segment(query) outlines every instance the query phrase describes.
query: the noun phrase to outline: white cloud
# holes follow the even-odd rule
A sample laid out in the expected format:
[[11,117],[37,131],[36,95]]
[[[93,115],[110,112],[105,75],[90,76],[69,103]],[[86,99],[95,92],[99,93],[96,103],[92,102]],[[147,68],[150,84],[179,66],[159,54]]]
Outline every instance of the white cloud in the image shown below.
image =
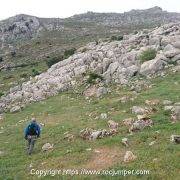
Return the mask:
[[128,11],[132,9],[142,9],[149,8],[155,6],[159,6],[166,10],[174,12],[180,12],[180,1],[178,0],[0,0],[0,6],[0,19],[3,19],[8,17],[13,16],[16,14],[28,14],[43,17],[67,17],[71,16],[75,14],[83,13],[88,11],[103,12],[121,12]]

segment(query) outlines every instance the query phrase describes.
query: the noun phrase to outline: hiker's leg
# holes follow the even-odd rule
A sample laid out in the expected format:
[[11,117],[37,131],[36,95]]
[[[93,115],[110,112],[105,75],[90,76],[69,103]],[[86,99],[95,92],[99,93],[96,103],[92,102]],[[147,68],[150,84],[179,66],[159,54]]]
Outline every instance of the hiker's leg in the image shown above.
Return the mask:
[[29,150],[31,142],[31,138],[28,138],[27,141],[27,150]]
[[32,137],[31,140],[29,151],[29,155],[32,153],[36,139],[37,138]]

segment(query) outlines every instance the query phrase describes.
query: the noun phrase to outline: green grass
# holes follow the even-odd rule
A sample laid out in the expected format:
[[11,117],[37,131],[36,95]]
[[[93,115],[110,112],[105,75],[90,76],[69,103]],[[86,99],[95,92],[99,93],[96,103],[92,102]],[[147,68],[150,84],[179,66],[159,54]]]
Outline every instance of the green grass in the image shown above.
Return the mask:
[[155,58],[157,53],[155,49],[152,49],[150,48],[142,52],[140,56],[139,57],[142,63],[146,61],[147,61],[151,60]]
[[[122,152],[129,150],[133,151],[138,157],[136,161],[126,164],[120,159],[117,164],[112,165],[109,169],[121,170],[124,169],[141,169],[150,170],[150,175],[138,176],[127,176],[124,178],[133,179],[178,179],[180,165],[178,157],[180,150],[180,146],[175,144],[170,143],[169,138],[171,134],[180,134],[180,123],[171,124],[169,115],[164,113],[162,104],[157,107],[158,111],[150,116],[154,122],[153,128],[148,128],[136,133],[132,136],[128,136],[128,130],[121,123],[124,118],[134,117],[130,110],[133,105],[144,105],[145,99],[158,99],[161,101],[165,99],[171,100],[175,102],[179,102],[179,92],[180,86],[174,83],[176,82],[180,83],[179,74],[173,74],[164,78],[160,78],[153,80],[154,86],[146,91],[142,91],[134,102],[120,103],[119,98],[127,94],[133,94],[126,89],[120,88],[116,91],[117,87],[112,85],[112,93],[99,100],[94,99],[90,102],[83,97],[70,91],[63,93],[39,103],[32,104],[27,107],[21,112],[14,114],[6,113],[4,120],[0,121],[0,127],[5,127],[0,137],[0,150],[6,153],[0,156],[0,179],[37,179],[37,176],[30,175],[30,169],[29,165],[32,163],[34,169],[74,169],[84,167],[94,154],[93,151],[86,151],[87,147],[92,149],[104,147],[118,148]],[[88,127],[98,129],[107,128],[107,120],[96,119],[88,116],[92,112],[98,116],[104,112],[108,113],[108,118],[120,123],[119,134],[115,136],[92,141],[84,141],[79,136],[79,131],[84,128]],[[19,123],[20,120],[28,119],[35,115],[38,121],[46,124],[43,128],[41,137],[36,144],[33,156],[27,156],[25,150],[25,141],[23,138],[23,130],[29,121]],[[112,179],[112,176],[73,176],[73,179]],[[54,144],[54,150],[46,153],[41,152],[42,145],[47,142]],[[74,142],[68,142],[62,138],[65,136],[63,134],[68,131],[76,136]],[[131,145],[128,149],[121,144],[122,137],[128,137]],[[58,176],[53,177],[47,176],[39,179],[60,179]],[[156,138],[157,143],[150,147],[148,144]],[[61,179],[72,179],[72,176],[63,176]],[[125,179],[121,176],[114,176],[113,179]],[[155,157],[159,160],[155,163],[152,161]],[[159,130],[159,134],[155,133]],[[69,149],[72,152],[68,153]]]
[[[43,71],[47,70],[47,66],[45,62],[41,62],[35,65],[30,65],[25,67],[21,67],[11,70],[4,71],[0,71],[0,84],[5,84],[1,86],[0,87],[0,92],[6,92],[10,87],[14,87],[16,85],[20,84],[24,81],[25,81],[29,80],[30,76],[34,76],[33,68],[34,69],[39,72],[45,72]],[[24,80],[21,79],[24,77]]]

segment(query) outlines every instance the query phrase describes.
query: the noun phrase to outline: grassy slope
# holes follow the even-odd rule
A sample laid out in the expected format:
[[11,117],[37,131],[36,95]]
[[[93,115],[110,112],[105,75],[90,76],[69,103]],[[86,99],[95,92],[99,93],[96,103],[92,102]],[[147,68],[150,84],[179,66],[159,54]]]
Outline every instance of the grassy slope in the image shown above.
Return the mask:
[[[179,102],[179,92],[180,86],[174,83],[180,81],[178,73],[177,75],[170,75],[163,79],[159,78],[152,81],[155,85],[151,89],[141,92],[138,97],[134,102],[121,103],[117,100],[125,94],[132,94],[125,89],[119,89],[117,92],[115,87],[112,87],[112,93],[99,100],[93,99],[90,103],[81,96],[71,92],[67,92],[51,98],[45,101],[30,105],[21,112],[14,114],[6,114],[4,120],[0,122],[0,126],[5,128],[0,137],[0,150],[6,153],[0,156],[0,179],[37,179],[37,176],[29,176],[29,166],[32,162],[34,169],[58,169],[79,168],[84,166],[92,157],[94,151],[86,151],[87,148],[108,147],[117,148],[121,151],[132,150],[139,158],[131,163],[125,165],[120,158],[119,163],[113,165],[110,169],[146,169],[150,170],[150,176],[129,176],[128,179],[138,179],[141,177],[144,179],[178,179],[180,165],[178,157],[180,150],[180,146],[169,142],[170,135],[180,133],[180,124],[171,124],[169,120],[169,115],[165,114],[163,110],[163,106],[158,106],[158,112],[150,116],[154,119],[155,126],[136,133],[132,136],[128,136],[131,143],[129,148],[124,147],[121,143],[121,138],[127,137],[127,127],[120,126],[120,133],[113,137],[109,137],[93,141],[85,141],[78,137],[79,131],[85,127],[89,127],[97,129],[107,128],[107,124],[106,120],[96,119],[87,116],[92,112],[98,115],[103,112],[109,112],[109,118],[120,123],[124,118],[133,117],[130,110],[133,105],[144,105],[144,100],[157,98],[161,100],[167,99],[175,102]],[[39,122],[45,123],[42,133],[41,139],[39,139],[36,145],[34,154],[30,157],[25,154],[25,142],[23,138],[23,130],[28,122],[18,123],[20,120],[29,119],[32,115],[36,116]],[[41,146],[47,142],[53,143],[55,147],[53,151],[45,153],[41,152]],[[68,142],[63,139],[65,131],[68,131],[76,136],[74,142]],[[86,176],[87,179],[109,179],[111,176]],[[157,143],[151,147],[147,145],[157,137]],[[57,176],[54,178],[48,176],[42,179],[59,179]],[[153,164],[153,158],[158,158],[157,162]],[[156,133],[157,129],[160,133],[158,136]],[[122,178],[118,176],[113,179],[119,179]],[[75,176],[74,179],[79,179],[79,176]],[[70,154],[66,150],[71,150]]]
[[[8,90],[9,90],[10,87],[14,87],[16,85],[20,84],[24,81],[30,80],[29,79],[29,77],[32,76],[32,70],[35,69],[39,72],[43,72],[48,68],[45,62],[42,62],[35,65],[31,65],[24,67],[20,67],[13,70],[4,71],[0,71],[0,84],[4,84],[0,87],[0,92],[4,92]],[[26,74],[28,76],[24,78],[24,80],[23,81],[21,76],[22,74]]]

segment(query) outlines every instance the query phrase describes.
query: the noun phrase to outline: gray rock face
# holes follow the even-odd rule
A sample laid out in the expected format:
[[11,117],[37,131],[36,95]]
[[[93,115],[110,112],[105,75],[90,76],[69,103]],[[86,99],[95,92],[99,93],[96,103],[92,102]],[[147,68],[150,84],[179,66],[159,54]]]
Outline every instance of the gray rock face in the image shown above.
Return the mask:
[[164,67],[166,64],[164,61],[158,58],[151,60],[143,63],[141,66],[140,70],[140,74],[145,75],[150,75],[154,74],[159,71],[163,69],[164,69]]
[[100,87],[97,89],[96,96],[99,97],[100,97],[108,93],[106,88],[104,87]]
[[[109,83],[113,82],[125,85],[129,83],[131,77],[135,76],[140,73],[146,76],[153,75],[162,71],[169,62],[174,61],[178,61],[180,54],[179,48],[174,47],[172,43],[164,45],[162,45],[162,39],[170,39],[177,36],[179,37],[180,31],[180,24],[176,23],[177,24],[168,24],[161,27],[152,29],[153,30],[142,31],[137,34],[126,35],[123,41],[103,42],[97,44],[93,42],[88,44],[85,46],[86,52],[78,52],[66,59],[54,65],[45,72],[33,78],[29,81],[10,89],[10,92],[5,96],[1,97],[0,102],[0,113],[11,109],[18,106],[22,107],[29,103],[43,100],[51,96],[57,95],[59,93],[67,90],[75,85],[74,81],[79,77],[83,78],[83,74],[87,72],[93,72],[102,76],[105,83]],[[139,56],[143,50],[150,48],[155,48],[155,46],[149,44],[149,40],[158,37],[161,42],[157,45],[162,47],[158,50],[157,48],[157,55],[155,59],[147,61],[142,64],[140,63]],[[99,97],[107,93],[107,89],[104,86],[97,89],[92,89],[86,94],[95,94],[95,96]],[[129,50],[132,45],[136,46],[134,50]],[[178,69],[178,66],[173,67]],[[153,44],[154,39],[151,44]]]
[[15,106],[11,108],[10,111],[12,113],[13,113],[17,112],[21,110],[21,107],[19,106]]

